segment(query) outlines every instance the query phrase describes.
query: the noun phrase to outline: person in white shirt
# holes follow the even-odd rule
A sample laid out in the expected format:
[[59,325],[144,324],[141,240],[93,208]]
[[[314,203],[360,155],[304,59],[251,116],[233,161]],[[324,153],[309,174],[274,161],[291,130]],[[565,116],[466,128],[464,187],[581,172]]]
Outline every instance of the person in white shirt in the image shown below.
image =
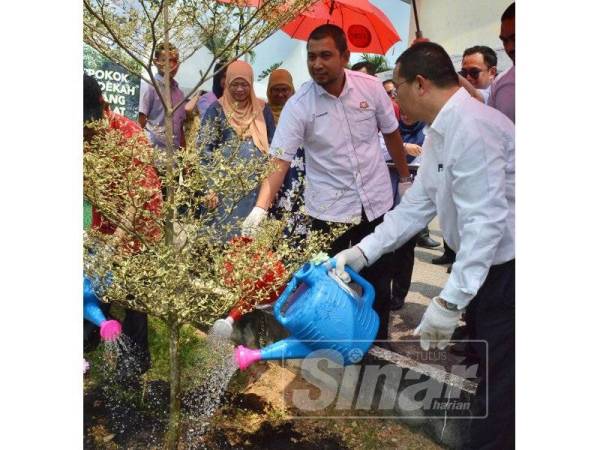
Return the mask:
[[444,239],[456,253],[456,259],[450,276],[439,296],[432,299],[414,334],[420,334],[421,345],[424,350],[446,347],[464,311],[471,339],[487,341],[487,356],[485,346],[474,344],[479,360],[478,374],[481,378],[474,401],[473,416],[485,416],[487,402],[488,418],[472,420],[468,448],[514,448],[514,394],[515,220],[515,153],[514,124],[502,113],[475,100],[460,86],[450,58],[442,47],[433,43],[419,43],[405,51],[398,59],[394,73],[398,101],[410,116],[427,124],[422,163],[414,183],[404,195],[400,204],[384,216],[383,223],[356,245],[335,255],[336,269],[342,278],[348,278],[343,268],[348,264],[356,271],[375,264],[380,257],[406,242],[437,214]]
[[[270,149],[278,169],[263,182],[255,207],[243,223],[243,233],[252,234],[266,214],[299,147],[304,147],[306,176],[304,197],[306,213],[312,218],[312,229],[327,230],[330,222],[352,224],[350,228],[333,243],[328,252],[332,255],[358,242],[380,223],[384,214],[393,207],[393,195],[389,173],[381,153],[378,137],[378,129],[382,132],[387,147],[399,173],[399,189],[402,194],[412,184],[392,104],[381,83],[376,77],[344,69],[350,57],[345,34],[341,28],[328,24],[316,28],[310,35],[307,43],[308,67],[312,80],[303,84],[284,106]],[[391,256],[387,255],[362,274],[375,287],[376,297],[374,306],[380,317],[380,326],[377,339],[387,339],[390,300]]]

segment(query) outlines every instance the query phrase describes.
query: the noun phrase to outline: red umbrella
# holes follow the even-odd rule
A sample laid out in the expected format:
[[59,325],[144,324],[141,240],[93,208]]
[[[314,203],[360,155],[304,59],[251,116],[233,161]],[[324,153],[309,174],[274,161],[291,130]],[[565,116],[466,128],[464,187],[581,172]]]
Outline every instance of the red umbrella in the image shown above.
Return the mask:
[[[337,25],[343,29],[348,39],[349,48],[351,52],[372,53],[384,55],[391,46],[401,40],[393,25],[381,10],[366,0],[319,0],[294,19],[282,27],[283,31],[293,38],[301,40],[308,40],[308,36],[316,27],[328,23]],[[265,0],[217,0],[223,3],[231,3],[247,7],[259,7]]]
[[282,30],[293,38],[307,41],[310,34],[316,27],[328,23],[337,25],[343,29],[348,39],[350,52],[372,53],[384,55],[391,46],[401,40],[394,27],[382,11],[373,5],[367,0],[320,0],[294,19],[282,27]]

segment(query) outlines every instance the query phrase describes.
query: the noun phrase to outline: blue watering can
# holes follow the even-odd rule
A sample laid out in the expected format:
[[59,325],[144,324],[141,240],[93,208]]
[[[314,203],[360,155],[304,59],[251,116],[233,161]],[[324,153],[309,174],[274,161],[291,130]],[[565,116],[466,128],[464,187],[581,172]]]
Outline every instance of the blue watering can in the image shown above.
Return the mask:
[[235,351],[235,360],[242,371],[257,360],[273,360],[305,358],[317,350],[335,350],[342,356],[344,364],[357,363],[370,348],[379,328],[379,317],[372,307],[375,295],[373,286],[350,268],[346,267],[351,279],[362,288],[363,293],[361,297],[332,272],[336,262],[331,259],[322,264],[307,263],[296,272],[286,288],[274,305],[274,316],[289,332],[291,336],[259,350],[249,349],[243,346],[238,346]]
[[121,332],[121,324],[115,320],[107,320],[100,307],[98,298],[94,290],[93,285],[90,279],[84,276],[83,299],[84,319],[90,321],[100,328],[100,332],[101,338],[105,341],[111,341],[117,338]]

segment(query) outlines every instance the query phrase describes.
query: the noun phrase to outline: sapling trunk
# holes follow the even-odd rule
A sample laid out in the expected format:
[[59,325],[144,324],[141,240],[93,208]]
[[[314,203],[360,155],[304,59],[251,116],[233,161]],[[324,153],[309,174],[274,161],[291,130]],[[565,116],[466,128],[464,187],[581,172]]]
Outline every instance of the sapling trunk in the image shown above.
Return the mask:
[[[174,208],[173,200],[174,194],[173,182],[175,177],[173,172],[174,162],[174,132],[172,119],[173,115],[171,96],[171,72],[169,42],[168,12],[169,8],[166,6],[163,10],[163,19],[165,35],[164,41],[166,50],[166,60],[163,66],[165,70],[163,97],[164,99],[166,147],[167,157],[166,179],[167,205],[165,227],[165,236],[167,244],[172,245],[174,239],[173,230]],[[176,450],[179,442],[181,423],[181,376],[179,354],[179,341],[180,325],[175,318],[171,318],[169,325],[169,344],[170,388],[169,421],[165,447],[169,450]]]
[[181,423],[181,375],[179,353],[179,343],[180,325],[175,319],[169,325],[169,340],[170,388],[169,421],[165,444],[165,448],[169,450],[176,450],[179,442]]

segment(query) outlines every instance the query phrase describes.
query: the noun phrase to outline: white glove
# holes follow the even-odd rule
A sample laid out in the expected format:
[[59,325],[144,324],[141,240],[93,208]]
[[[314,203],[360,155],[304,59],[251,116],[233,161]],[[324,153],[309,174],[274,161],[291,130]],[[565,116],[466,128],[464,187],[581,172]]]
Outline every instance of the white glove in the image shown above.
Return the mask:
[[399,182],[398,185],[398,193],[400,197],[401,199],[407,191],[412,185],[412,182],[408,181],[406,182]]
[[253,236],[257,230],[259,225],[262,221],[267,215],[267,211],[262,208],[255,206],[250,213],[243,222],[242,227],[242,236]]
[[335,271],[338,277],[340,277],[345,283],[349,283],[351,280],[349,274],[344,270],[346,265],[349,265],[355,272],[359,272],[367,265],[367,261],[363,253],[357,245],[342,251],[335,255],[334,258],[336,262],[336,266]]
[[454,331],[457,326],[462,313],[461,310],[452,311],[447,309],[439,303],[441,297],[434,297],[425,312],[419,325],[415,330],[413,335],[420,335],[420,345],[425,352],[430,349],[430,343],[432,349],[438,348],[443,350],[447,345]]

